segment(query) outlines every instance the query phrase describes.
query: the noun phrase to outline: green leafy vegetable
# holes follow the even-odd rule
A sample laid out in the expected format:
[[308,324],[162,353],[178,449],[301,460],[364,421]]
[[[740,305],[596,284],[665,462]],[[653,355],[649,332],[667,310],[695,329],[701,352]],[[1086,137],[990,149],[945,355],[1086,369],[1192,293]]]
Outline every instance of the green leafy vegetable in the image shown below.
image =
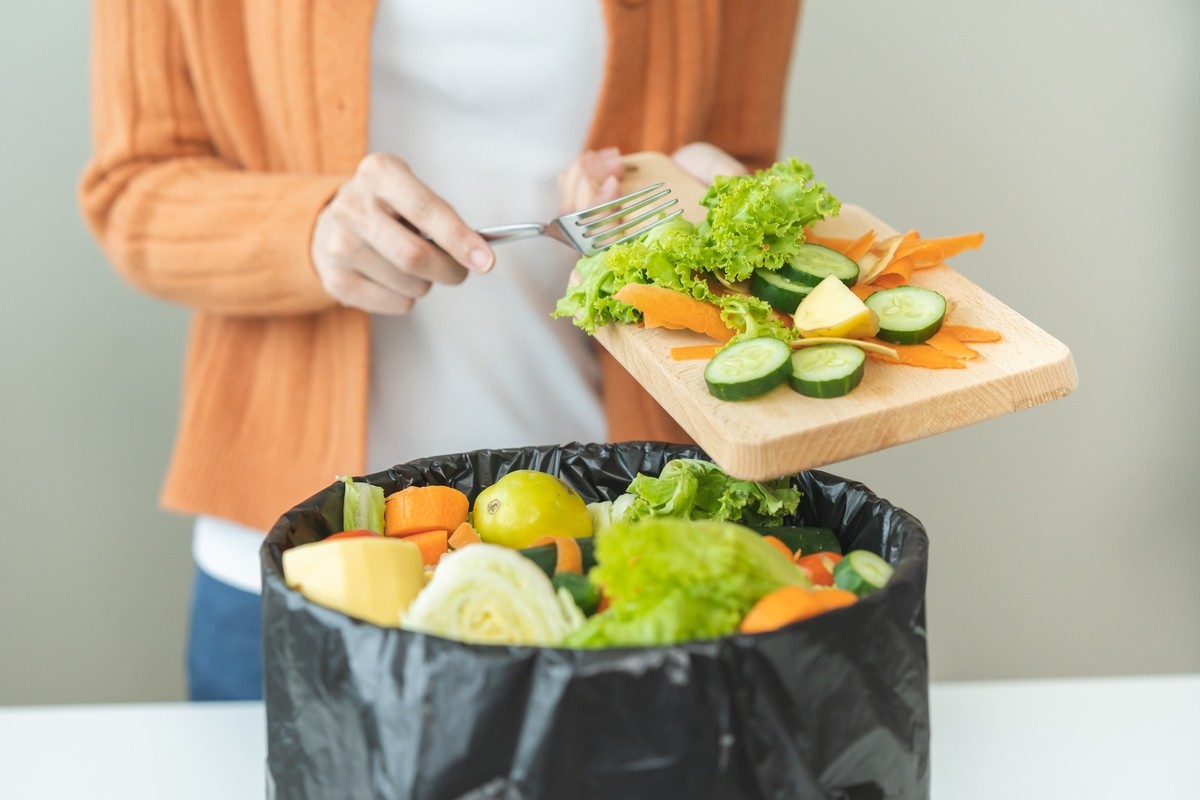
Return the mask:
[[769,592],[786,585],[808,586],[807,580],[796,566],[758,534],[740,525],[710,520],[692,521],[674,518],[652,518],[612,525],[596,542],[597,565],[589,574],[589,580],[603,587],[610,604],[606,610],[590,618],[582,628],[567,637],[564,644],[575,647],[650,646],[690,640],[717,638],[732,633],[755,602]]
[[754,269],[763,268],[775,271],[796,255],[803,240],[805,226],[838,212],[841,203],[825,190],[824,184],[814,183],[811,166],[792,157],[749,176],[716,177],[701,202],[709,211],[699,233],[708,247],[709,271],[721,273],[729,282],[749,279]]
[[381,535],[384,533],[385,499],[383,488],[364,482],[357,482],[348,476],[340,478],[345,485],[345,495],[343,505],[343,530],[370,530]]
[[804,238],[804,226],[837,212],[841,204],[819,183],[813,183],[811,166],[791,158],[749,176],[716,177],[702,201],[709,213],[699,228],[681,218],[656,226],[642,238],[612,247],[598,255],[580,259],[576,268],[580,280],[557,302],[553,317],[571,317],[576,325],[591,334],[600,326],[613,322],[630,323],[640,321],[640,311],[612,298],[625,284],[636,282],[672,289],[722,306],[723,318],[739,332],[737,339],[771,336],[787,341],[796,335],[789,326],[782,323],[765,302],[745,294],[714,293],[709,279],[728,285],[747,280],[756,268],[778,269],[796,254]]
[[638,473],[629,486],[627,492],[631,499],[622,505],[621,516],[616,516],[617,504],[613,508],[613,520],[629,521],[658,516],[738,522],[753,526],[765,527],[781,525],[785,517],[794,514],[802,495],[787,478],[766,482],[747,481],[731,477],[713,463],[698,459],[673,459],[665,465],[657,478]]

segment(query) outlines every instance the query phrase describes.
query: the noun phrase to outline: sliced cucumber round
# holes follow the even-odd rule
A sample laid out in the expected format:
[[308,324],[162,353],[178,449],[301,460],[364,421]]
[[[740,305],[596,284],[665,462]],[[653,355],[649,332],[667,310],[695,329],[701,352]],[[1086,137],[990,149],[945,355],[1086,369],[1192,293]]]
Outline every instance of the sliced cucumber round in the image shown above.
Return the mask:
[[817,398],[830,398],[845,395],[859,385],[865,372],[865,352],[856,346],[841,344],[825,344],[802,348],[791,354],[791,373],[788,378],[789,385],[796,391],[807,396]]
[[802,243],[796,256],[780,270],[784,277],[803,284],[815,286],[831,273],[848,286],[853,286],[859,277],[859,265],[852,259],[837,251],[823,246],[810,243]]
[[894,574],[894,568],[880,556],[870,550],[854,550],[847,554],[833,569],[834,584],[859,596],[863,596],[882,589]]
[[781,340],[769,337],[760,337],[728,345],[711,358],[704,371],[704,377],[711,395],[723,400],[737,400],[751,398],[765,393],[785,383],[791,371],[791,348]]
[[813,286],[793,281],[774,271],[760,269],[753,272],[749,288],[753,295],[765,301],[774,309],[792,315],[802,299],[812,291]]
[[878,339],[897,344],[916,344],[926,341],[940,330],[945,318],[947,307],[945,298],[935,291],[917,286],[905,285],[875,292],[865,300],[866,306],[875,312],[879,320]]

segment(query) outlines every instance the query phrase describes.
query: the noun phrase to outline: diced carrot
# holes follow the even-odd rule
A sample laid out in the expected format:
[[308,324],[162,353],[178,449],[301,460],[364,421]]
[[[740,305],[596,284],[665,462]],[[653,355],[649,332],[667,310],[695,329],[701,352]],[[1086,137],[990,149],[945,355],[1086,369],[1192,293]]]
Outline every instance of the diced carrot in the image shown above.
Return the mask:
[[952,335],[961,342],[972,343],[983,343],[1000,341],[1003,337],[999,331],[963,325],[944,324],[941,330]]
[[722,321],[720,307],[677,291],[661,287],[629,282],[614,294],[615,299],[628,304],[666,326],[678,326],[708,335],[719,341],[728,341],[736,333]]
[[463,521],[453,532],[450,536],[448,542],[449,546],[456,550],[461,549],[472,544],[480,543],[481,539],[473,527],[469,522]]
[[978,352],[964,344],[957,338],[945,330],[944,327],[924,342],[948,355],[963,359],[970,359],[979,356]]
[[700,345],[673,347],[670,352],[671,358],[677,361],[686,360],[711,359],[722,346],[719,344],[713,344],[709,345]]
[[578,541],[574,538],[562,536],[542,536],[531,543],[529,547],[538,547],[546,545],[554,545],[556,549],[556,558],[555,573],[566,572],[582,574],[582,554]]
[[405,536],[425,531],[438,530],[447,531],[454,530],[468,518],[469,500],[464,493],[450,486],[432,485],[428,486],[411,486],[389,495],[385,501],[385,533],[390,536]]
[[897,354],[897,359],[881,354],[866,350],[867,357],[887,363],[896,363],[933,369],[961,369],[966,367],[965,361],[949,355],[926,344],[908,345],[899,345],[888,343],[875,339],[867,339],[894,349]]
[[779,538],[772,535],[763,535],[763,540],[777,549],[786,557],[791,560],[793,556],[791,549],[781,540]]
[[940,248],[943,260],[948,259],[968,249],[976,249],[982,246],[985,235],[981,232],[929,239],[924,240],[924,245],[934,244]]
[[854,593],[839,587],[816,588],[813,593],[819,605],[825,610],[831,610],[853,604],[859,598]]
[[428,566],[433,566],[437,564],[442,555],[448,552],[448,543],[449,533],[445,530],[430,530],[404,536],[403,539],[416,545],[421,553],[423,563]]

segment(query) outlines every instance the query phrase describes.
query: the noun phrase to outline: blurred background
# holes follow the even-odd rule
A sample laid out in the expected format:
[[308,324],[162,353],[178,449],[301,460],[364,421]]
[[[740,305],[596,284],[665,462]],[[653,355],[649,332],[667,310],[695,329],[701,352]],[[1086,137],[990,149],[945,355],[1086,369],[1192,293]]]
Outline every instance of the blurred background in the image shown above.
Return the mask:
[[[1200,463],[1195,399],[1200,367],[1195,348],[1200,280],[1192,230],[1200,212],[1200,6],[1191,0],[1077,3],[1066,0],[922,0],[901,4],[808,0],[792,70],[782,153],[808,160],[837,197],[867,207],[894,226],[933,236],[986,230],[985,248],[957,258],[955,268],[1071,347],[1080,376],[1079,390],[1054,403],[826,468],[861,481],[926,523],[932,548],[928,594],[931,667],[934,680],[1199,672],[1200,664],[1200,533],[1193,494]],[[156,495],[173,436],[187,315],[183,310],[138,295],[115,277],[82,226],[75,198],[76,181],[88,153],[88,2],[0,4],[0,228],[5,280],[0,321],[0,477],[8,521],[0,530],[0,705],[182,700],[182,645],[190,567],[190,521],[156,510]]]

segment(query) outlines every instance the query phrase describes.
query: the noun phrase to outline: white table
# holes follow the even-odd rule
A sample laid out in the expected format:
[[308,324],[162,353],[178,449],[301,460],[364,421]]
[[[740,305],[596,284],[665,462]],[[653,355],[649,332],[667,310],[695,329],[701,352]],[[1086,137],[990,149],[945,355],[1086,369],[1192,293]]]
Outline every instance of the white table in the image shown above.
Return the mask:
[[[1182,676],[934,684],[931,691],[933,795],[934,800],[1037,800],[1041,798],[1200,798],[1200,675]],[[180,704],[0,708],[0,798],[7,800],[57,800],[61,798],[121,798],[125,800],[235,800],[264,797],[265,721],[260,703]]]

